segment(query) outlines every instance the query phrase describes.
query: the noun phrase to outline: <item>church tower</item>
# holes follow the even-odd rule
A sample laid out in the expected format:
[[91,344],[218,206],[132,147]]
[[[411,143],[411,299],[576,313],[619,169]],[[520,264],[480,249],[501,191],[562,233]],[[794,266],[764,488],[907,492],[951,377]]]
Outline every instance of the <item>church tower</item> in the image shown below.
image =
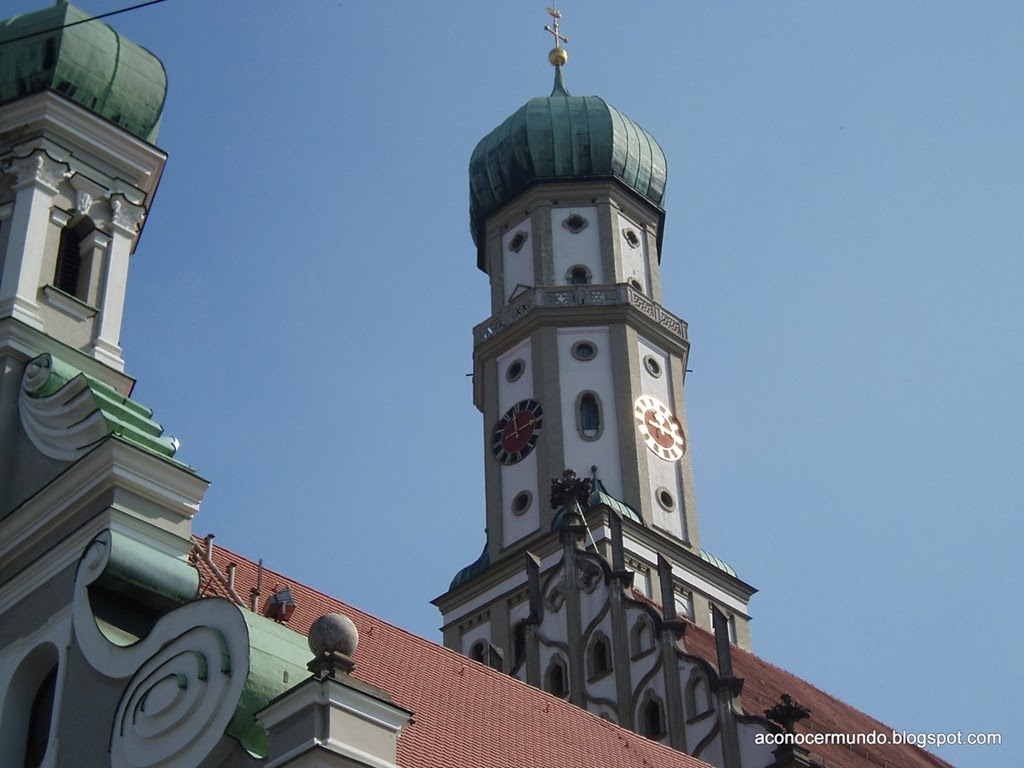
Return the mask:
[[[683,617],[738,644],[749,648],[748,601],[755,591],[725,563],[701,548],[684,393],[690,344],[685,322],[664,306],[660,269],[665,221],[666,157],[650,132],[599,97],[571,95],[562,72],[568,58],[558,26],[560,12],[551,10],[556,45],[548,57],[555,70],[551,95],[531,99],[479,142],[470,161],[471,230],[477,247],[477,266],[489,276],[492,314],[474,329],[474,403],[483,414],[487,542],[479,559],[456,575],[448,592],[438,598],[446,645],[528,679],[525,625],[539,623],[540,598],[558,570],[567,568],[566,530],[579,528],[583,541],[572,544],[602,559],[635,599],[663,606],[663,619]],[[564,648],[568,680],[585,676],[583,660],[591,628],[574,631],[571,614],[546,642]],[[587,482],[581,502],[551,501],[552,481],[570,470]],[[608,625],[606,653],[620,648],[618,664],[627,663],[630,627]],[[620,701],[617,722],[635,725],[638,715]],[[576,685],[579,702],[589,701],[585,684]]]
[[166,90],[166,77],[160,60],[103,24],[80,24],[88,15],[64,2],[50,8],[6,21],[0,29],[0,176],[0,458],[0,516],[17,507],[63,469],[63,463],[84,453],[116,421],[66,409],[58,414],[45,398],[19,395],[28,362],[42,355],[36,367],[71,371],[123,412],[116,420],[126,433],[138,433],[169,457],[174,448],[142,409],[137,413],[126,403],[134,382],[124,373],[120,336],[129,263],[166,162],[166,154],[154,145]]

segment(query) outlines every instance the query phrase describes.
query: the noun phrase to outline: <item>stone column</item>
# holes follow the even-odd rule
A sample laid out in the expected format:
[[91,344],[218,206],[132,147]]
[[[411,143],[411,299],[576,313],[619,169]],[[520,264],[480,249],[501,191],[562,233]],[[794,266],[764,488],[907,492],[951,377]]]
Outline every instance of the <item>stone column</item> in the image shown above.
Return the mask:
[[42,331],[43,325],[36,299],[41,285],[50,281],[43,278],[42,269],[50,211],[60,183],[69,173],[68,165],[53,159],[43,150],[37,150],[27,157],[14,159],[3,169],[4,173],[15,175],[13,190],[16,194],[11,219],[6,259],[0,279],[0,317],[11,316],[32,327]]
[[127,281],[129,259],[132,248],[145,215],[145,209],[126,200],[123,195],[117,194],[110,198],[112,235],[100,287],[100,316],[95,328],[92,356],[117,370],[124,368],[119,341]]

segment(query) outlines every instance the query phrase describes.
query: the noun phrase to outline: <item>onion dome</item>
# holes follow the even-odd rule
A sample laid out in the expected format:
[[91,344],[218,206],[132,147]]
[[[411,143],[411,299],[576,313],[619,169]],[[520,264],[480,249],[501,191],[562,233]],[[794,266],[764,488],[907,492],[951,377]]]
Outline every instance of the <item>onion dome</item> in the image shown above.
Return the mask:
[[148,142],[155,142],[166,93],[167,79],[162,63],[153,54],[120,35],[101,21],[82,22],[91,16],[75,6],[62,2],[48,8],[0,22],[0,104],[48,90],[59,93]]
[[588,179],[615,179],[659,208],[663,199],[667,178],[667,165],[664,153],[652,135],[598,96],[572,96],[565,87],[561,66],[556,66],[554,87],[550,96],[531,99],[479,142],[470,160],[470,205],[471,231],[478,248],[482,246],[482,225],[487,218],[536,183]]

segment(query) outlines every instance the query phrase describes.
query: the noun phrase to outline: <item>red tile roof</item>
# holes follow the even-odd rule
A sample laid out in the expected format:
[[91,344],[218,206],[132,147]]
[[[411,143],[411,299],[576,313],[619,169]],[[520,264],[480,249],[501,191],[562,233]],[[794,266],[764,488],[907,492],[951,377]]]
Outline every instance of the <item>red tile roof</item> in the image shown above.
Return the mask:
[[[348,616],[358,627],[360,639],[355,655],[354,676],[388,692],[396,704],[414,711],[414,722],[403,730],[398,743],[398,763],[404,768],[592,768],[602,766],[621,768],[708,768],[707,764],[612,724],[570,704],[324,594],[265,568],[263,575],[263,600],[279,587],[290,586],[296,606],[287,626],[305,635],[314,621],[325,613],[336,612]],[[256,585],[258,565],[215,544],[212,554],[213,563],[225,574],[230,563],[235,563],[235,591],[245,600]],[[227,596],[226,591],[202,558],[197,558],[203,595]]]
[[[399,741],[399,764],[405,768],[435,768],[475,766],[529,768],[614,766],[620,768],[639,766],[707,768],[703,762],[625,730],[550,695],[264,567],[262,600],[281,587],[290,586],[297,606],[286,625],[303,635],[323,613],[343,613],[354,621],[360,633],[354,676],[388,692],[396,703],[415,712],[414,723],[404,730]],[[740,700],[746,713],[759,716],[785,692],[811,710],[811,717],[797,724],[797,732],[846,733],[891,733],[891,728],[801,679],[733,645],[732,652],[734,674],[745,681]],[[826,768],[953,768],[916,745],[817,745],[809,748],[812,758]],[[222,572],[235,563],[235,592],[247,601],[257,582],[257,563],[214,544],[211,558]],[[690,623],[685,632],[686,650],[717,667],[714,635]],[[228,595],[210,568],[198,557],[203,595]]]
[[[810,710],[810,717],[796,724],[796,733],[848,734],[891,733],[893,729],[798,677],[736,646],[731,646],[733,674],[745,681],[740,697],[742,708],[746,713],[759,716],[778,702],[782,693],[788,693],[797,702]],[[812,758],[826,768],[953,768],[949,764],[921,748],[911,745],[858,745],[823,744],[808,747]],[[684,642],[687,653],[708,660],[717,670],[717,653],[714,635],[687,620]],[[641,592],[632,589],[634,598],[659,610],[657,605]]]

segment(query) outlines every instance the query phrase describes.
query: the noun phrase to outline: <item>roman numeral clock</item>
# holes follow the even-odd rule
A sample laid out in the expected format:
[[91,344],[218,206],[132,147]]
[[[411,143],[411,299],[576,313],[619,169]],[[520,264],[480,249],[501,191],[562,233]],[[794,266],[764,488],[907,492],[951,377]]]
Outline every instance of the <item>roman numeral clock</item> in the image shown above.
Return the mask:
[[540,403],[533,399],[524,399],[510,407],[495,425],[492,438],[492,451],[495,458],[499,463],[507,465],[516,464],[526,457],[534,448],[539,438],[543,422],[543,412]]
[[669,408],[654,397],[644,395],[635,400],[634,413],[638,429],[648,449],[661,458],[670,462],[678,461],[684,454],[686,450],[685,434],[680,423],[672,413]]

